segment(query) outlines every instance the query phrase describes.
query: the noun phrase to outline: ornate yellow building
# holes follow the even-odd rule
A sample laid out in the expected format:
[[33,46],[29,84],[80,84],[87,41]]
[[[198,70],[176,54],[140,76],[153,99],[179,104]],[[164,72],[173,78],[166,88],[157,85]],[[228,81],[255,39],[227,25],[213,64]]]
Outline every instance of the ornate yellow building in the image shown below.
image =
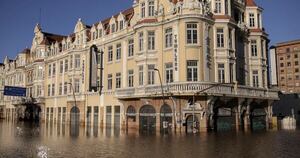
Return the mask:
[[[43,32],[39,25],[35,26],[32,47],[19,54],[16,60],[5,59],[4,64],[0,66],[4,84],[27,87],[28,98],[18,98],[6,97],[2,103],[6,112],[5,116],[12,115],[16,108],[26,110],[30,102],[41,109],[41,118],[46,121],[69,121],[77,118],[83,123],[103,126],[122,127],[128,129],[134,128],[143,131],[192,131],[223,130],[255,128],[268,128],[272,115],[272,102],[278,99],[277,91],[268,88],[267,71],[267,45],[269,41],[262,24],[262,9],[251,0],[134,0],[132,8],[128,9],[90,26],[83,23],[80,18],[77,22],[73,34],[66,36]],[[103,57],[98,60],[103,62],[103,73],[98,72],[98,84],[104,86],[100,97],[99,92],[90,89],[90,51],[92,46],[96,46],[99,50],[104,52]]]

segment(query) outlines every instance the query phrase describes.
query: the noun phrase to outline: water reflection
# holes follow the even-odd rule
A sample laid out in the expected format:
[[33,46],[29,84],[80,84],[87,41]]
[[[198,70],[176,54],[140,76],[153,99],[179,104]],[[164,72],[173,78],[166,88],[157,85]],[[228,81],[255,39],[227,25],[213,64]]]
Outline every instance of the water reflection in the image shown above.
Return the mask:
[[233,132],[219,133],[201,133],[197,135],[176,134],[170,135],[160,135],[140,134],[135,130],[123,131],[119,128],[101,128],[98,126],[88,124],[84,126],[74,124],[58,123],[54,120],[47,123],[35,124],[20,122],[2,121],[0,124],[0,157],[73,157],[120,157],[124,158],[171,157],[179,158],[184,157],[206,157],[210,158],[221,157],[244,157],[248,158],[257,157],[289,157],[293,158],[299,157],[300,135],[300,131],[288,132],[283,131],[275,132],[266,132],[262,131],[253,133],[249,132],[246,133],[242,132],[237,133]]

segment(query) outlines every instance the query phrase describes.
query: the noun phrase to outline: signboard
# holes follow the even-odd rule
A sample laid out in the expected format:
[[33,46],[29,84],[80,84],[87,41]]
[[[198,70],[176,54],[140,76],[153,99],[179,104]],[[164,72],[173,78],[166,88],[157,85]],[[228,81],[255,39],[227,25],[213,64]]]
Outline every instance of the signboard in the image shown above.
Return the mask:
[[4,95],[7,96],[13,96],[26,97],[26,88],[20,87],[5,86],[4,89]]
[[97,91],[98,86],[97,83],[98,65],[97,60],[97,56],[98,50],[96,46],[94,45],[93,45],[90,50],[90,91],[95,90],[93,91]]

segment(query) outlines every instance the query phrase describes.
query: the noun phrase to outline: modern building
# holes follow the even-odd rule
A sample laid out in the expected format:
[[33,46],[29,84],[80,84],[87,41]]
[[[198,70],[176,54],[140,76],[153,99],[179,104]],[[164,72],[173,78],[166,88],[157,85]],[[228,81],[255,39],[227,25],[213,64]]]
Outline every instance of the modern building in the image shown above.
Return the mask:
[[299,62],[300,64],[300,40],[293,40],[295,41],[290,41],[279,43],[275,46],[276,52],[277,67],[278,81],[278,86],[283,93],[299,93],[300,91],[300,73],[299,71],[300,67]]
[[[268,88],[268,66],[267,62],[268,36],[262,24],[262,8],[256,5],[253,0],[205,0],[201,1],[189,0],[134,0],[132,7],[113,16],[88,26],[80,18],[76,23],[73,34],[67,35],[60,35],[44,32],[39,24],[35,26],[32,47],[19,54],[15,60],[6,59],[1,67],[1,71],[5,85],[22,86],[27,88],[27,98],[4,97],[6,116],[25,111],[33,105],[41,110],[41,118],[46,121],[67,121],[78,120],[83,123],[117,128],[136,129],[143,131],[190,131],[225,130],[256,128],[268,128],[271,121],[273,101],[279,99],[277,91]],[[103,86],[101,96],[98,89],[91,88],[92,83],[95,73],[90,73],[92,60],[91,53],[95,47],[103,53],[103,57],[99,54],[98,61],[103,63],[103,72],[97,71],[98,86]]]

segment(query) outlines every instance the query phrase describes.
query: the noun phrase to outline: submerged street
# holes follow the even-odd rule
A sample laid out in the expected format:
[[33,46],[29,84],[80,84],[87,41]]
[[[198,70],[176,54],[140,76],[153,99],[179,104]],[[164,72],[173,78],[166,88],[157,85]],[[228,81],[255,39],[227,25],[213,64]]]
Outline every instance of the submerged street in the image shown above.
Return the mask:
[[16,158],[21,157],[84,157],[88,158],[93,157],[111,158],[115,157],[132,158],[140,158],[153,157],[158,158],[173,157],[177,158],[192,157],[203,157],[207,158],[224,157],[245,157],[254,158],[285,157],[294,158],[299,157],[300,153],[299,149],[300,143],[300,131],[268,131],[246,132],[219,132],[203,133],[196,135],[186,135],[185,133],[168,135],[143,135],[133,131],[125,132],[113,129],[103,129],[96,127],[81,127],[77,130],[72,128],[67,124],[42,123],[38,124],[31,123],[17,122],[2,120],[0,123],[0,157],[12,157]]

